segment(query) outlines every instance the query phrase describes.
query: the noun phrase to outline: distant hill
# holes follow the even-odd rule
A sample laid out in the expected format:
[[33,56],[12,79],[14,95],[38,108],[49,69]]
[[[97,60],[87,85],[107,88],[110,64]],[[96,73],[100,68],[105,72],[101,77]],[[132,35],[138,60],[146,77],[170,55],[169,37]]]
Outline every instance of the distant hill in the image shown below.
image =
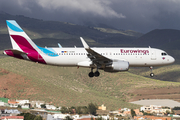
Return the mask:
[[141,46],[148,46],[160,48],[165,49],[169,49],[178,50],[180,49],[179,44],[180,46],[180,30],[168,29],[155,29],[157,30],[153,30],[142,36],[135,41],[134,42],[133,44],[137,45],[138,43]]
[[[27,17],[20,15],[16,15],[16,16],[5,13],[0,13],[0,36],[1,38],[1,34],[7,34],[6,22],[5,21],[10,19],[15,20],[18,22],[18,23],[27,33],[35,42],[39,40],[38,45],[42,46],[47,45],[46,42],[51,43],[52,46],[57,46],[57,43],[63,43],[62,46],[68,46],[68,47],[76,45],[77,46],[82,46],[79,37],[84,37],[88,43],[92,46],[100,45],[101,46],[107,46],[112,45],[110,46],[115,46],[120,45],[118,46],[128,45],[141,36],[143,34],[134,31],[113,30],[116,31],[116,32],[109,32],[105,29],[111,29],[111,31],[114,29],[110,28],[102,28],[106,30],[102,31],[93,27],[87,26],[76,25],[69,23],[65,22],[51,21],[45,21],[37,19]],[[0,49],[5,49],[1,47],[0,45]],[[8,40],[10,39],[5,39]]]

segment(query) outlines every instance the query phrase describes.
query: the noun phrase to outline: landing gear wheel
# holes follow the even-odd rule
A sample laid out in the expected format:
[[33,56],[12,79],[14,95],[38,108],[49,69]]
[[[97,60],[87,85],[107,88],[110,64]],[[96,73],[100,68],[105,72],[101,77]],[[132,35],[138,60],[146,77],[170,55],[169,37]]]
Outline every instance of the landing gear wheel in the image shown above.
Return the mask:
[[154,77],[154,73],[152,72],[153,70],[153,66],[151,66],[149,67],[151,71],[150,76],[150,77]]
[[154,77],[154,73],[150,73],[150,76],[153,77]]
[[90,72],[89,75],[89,77],[94,77],[94,73],[92,72]]
[[97,70],[94,74],[95,77],[98,77],[100,74]]

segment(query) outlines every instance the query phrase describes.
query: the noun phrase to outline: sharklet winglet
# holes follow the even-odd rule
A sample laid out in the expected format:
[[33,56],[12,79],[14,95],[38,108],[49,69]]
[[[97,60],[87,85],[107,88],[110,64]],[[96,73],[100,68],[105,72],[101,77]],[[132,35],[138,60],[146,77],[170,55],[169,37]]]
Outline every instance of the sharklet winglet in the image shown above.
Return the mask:
[[82,43],[85,49],[89,49],[90,48],[83,38],[81,36],[80,38]]

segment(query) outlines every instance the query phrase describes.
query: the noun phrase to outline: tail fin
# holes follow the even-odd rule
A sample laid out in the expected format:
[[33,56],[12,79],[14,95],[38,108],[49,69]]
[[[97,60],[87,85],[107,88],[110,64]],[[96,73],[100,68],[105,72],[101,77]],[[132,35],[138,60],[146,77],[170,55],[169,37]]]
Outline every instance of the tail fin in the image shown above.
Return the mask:
[[7,55],[23,59],[24,58],[25,60],[25,58],[36,62],[45,63],[45,62],[42,57],[39,53],[40,50],[28,36],[23,30],[17,23],[16,21],[12,20],[6,20],[7,25],[11,41],[13,49],[14,50],[6,50],[5,49],[4,54],[8,54]]
[[17,23],[16,21],[12,20],[6,20],[7,25],[11,41],[13,49],[20,50],[18,51],[26,52],[22,49],[25,47],[31,48],[35,48],[37,47],[34,43],[29,37]]

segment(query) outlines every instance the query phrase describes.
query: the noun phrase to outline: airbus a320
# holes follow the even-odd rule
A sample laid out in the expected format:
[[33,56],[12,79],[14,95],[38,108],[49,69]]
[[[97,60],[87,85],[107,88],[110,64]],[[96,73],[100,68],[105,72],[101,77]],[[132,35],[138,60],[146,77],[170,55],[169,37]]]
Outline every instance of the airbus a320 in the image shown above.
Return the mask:
[[[99,69],[103,70],[106,72],[115,72],[128,71],[129,67],[150,67],[151,71],[150,76],[152,77],[155,75],[152,71],[153,67],[156,66],[162,66],[172,64],[175,60],[172,56],[168,55],[165,51],[159,49],[151,48],[95,48],[90,48],[83,38],[81,36],[80,38],[82,43],[84,47],[82,48],[75,48],[77,47],[71,48],[60,47],[54,48],[49,48],[45,47],[45,48],[38,46],[34,43],[17,23],[16,21],[12,20],[8,20],[6,21],[12,45],[12,49],[6,50],[5,49],[3,53],[9,56],[15,57],[16,58],[23,59],[44,64],[55,65],[59,66],[80,67],[84,67],[92,69],[89,73],[89,77],[98,77],[100,74]],[[92,71],[95,69],[95,72]]]

